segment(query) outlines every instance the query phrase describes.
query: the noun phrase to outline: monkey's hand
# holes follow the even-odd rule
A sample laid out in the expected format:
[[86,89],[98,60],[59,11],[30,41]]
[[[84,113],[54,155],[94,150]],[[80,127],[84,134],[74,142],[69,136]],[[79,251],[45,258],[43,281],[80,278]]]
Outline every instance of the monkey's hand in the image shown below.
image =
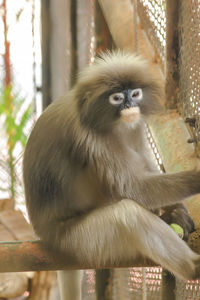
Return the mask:
[[189,234],[190,233],[194,231],[194,223],[190,216],[189,216],[188,212],[186,208],[182,203],[178,204],[164,208],[164,212],[160,219],[164,220],[167,224],[177,224],[183,228],[184,234],[183,238],[186,242],[188,240]]

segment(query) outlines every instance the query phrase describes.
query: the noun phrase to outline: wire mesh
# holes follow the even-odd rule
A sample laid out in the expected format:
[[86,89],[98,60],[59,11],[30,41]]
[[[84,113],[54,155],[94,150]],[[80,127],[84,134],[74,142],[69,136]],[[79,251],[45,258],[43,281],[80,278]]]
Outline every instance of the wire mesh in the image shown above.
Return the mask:
[[180,68],[180,80],[179,103],[179,110],[183,115],[185,117],[191,118],[195,117],[196,121],[192,125],[194,136],[199,147],[200,145],[200,61],[199,57],[200,49],[200,0],[194,0],[188,1],[186,0],[182,0],[180,3],[180,22],[179,26],[180,30],[180,58],[179,62]]
[[150,130],[147,124],[146,125],[146,134],[148,141],[149,146],[152,152],[152,160],[153,158],[157,166],[161,173],[164,172],[164,166],[158,150],[157,148],[154,140]]
[[94,300],[96,299],[95,294],[95,270],[86,270],[85,269],[83,278],[82,291],[83,299],[86,300]]
[[137,3],[138,14],[140,18],[140,21],[142,25],[142,27],[146,33],[155,50],[159,56],[161,61],[164,66],[165,60],[166,38],[166,1],[164,0],[138,0]]
[[176,279],[176,300],[190,300],[194,299],[196,300],[200,299],[200,280],[187,281],[185,284],[185,282],[178,279]]
[[113,300],[161,300],[161,287],[162,273],[162,269],[157,267],[152,267],[150,268],[140,268],[118,269],[114,269],[113,284]]

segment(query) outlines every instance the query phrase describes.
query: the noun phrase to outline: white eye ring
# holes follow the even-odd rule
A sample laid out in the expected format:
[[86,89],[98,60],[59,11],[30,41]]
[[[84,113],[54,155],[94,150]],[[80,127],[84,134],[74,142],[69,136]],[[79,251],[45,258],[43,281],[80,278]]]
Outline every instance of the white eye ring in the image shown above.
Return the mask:
[[109,102],[113,105],[117,105],[121,104],[124,100],[124,94],[122,93],[114,93],[110,95],[109,98]]
[[141,88],[136,89],[132,90],[131,94],[131,98],[135,100],[141,100],[143,97],[143,93]]

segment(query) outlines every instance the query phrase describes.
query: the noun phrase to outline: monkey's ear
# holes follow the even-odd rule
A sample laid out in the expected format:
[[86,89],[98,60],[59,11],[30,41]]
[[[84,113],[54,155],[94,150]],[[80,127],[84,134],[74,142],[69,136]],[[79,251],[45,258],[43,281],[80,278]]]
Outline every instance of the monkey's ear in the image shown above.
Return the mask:
[[86,91],[85,93],[85,97],[83,98],[88,99],[91,97],[92,92],[90,91]]
[[87,104],[90,98],[92,93],[89,91],[84,92],[86,93],[76,93],[76,98],[78,102],[78,106],[81,111],[86,104],[87,107]]
[[91,94],[93,94],[89,91],[86,92],[82,95],[80,95],[79,100],[82,104],[86,102],[91,98]]
[[90,90],[89,86],[83,84],[79,84],[79,82],[75,87],[74,91],[75,93],[75,99],[78,99],[76,100],[84,102],[90,99],[92,92]]

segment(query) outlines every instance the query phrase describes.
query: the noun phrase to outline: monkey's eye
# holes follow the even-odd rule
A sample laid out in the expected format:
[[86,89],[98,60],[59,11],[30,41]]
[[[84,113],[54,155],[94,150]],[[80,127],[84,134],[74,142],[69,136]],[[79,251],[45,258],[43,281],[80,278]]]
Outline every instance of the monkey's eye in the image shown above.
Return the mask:
[[109,97],[109,101],[112,105],[116,105],[121,104],[124,100],[124,94],[122,93],[113,93],[115,94],[111,94]]
[[136,89],[132,90],[131,94],[131,98],[135,100],[141,100],[143,97],[143,93],[141,88]]

